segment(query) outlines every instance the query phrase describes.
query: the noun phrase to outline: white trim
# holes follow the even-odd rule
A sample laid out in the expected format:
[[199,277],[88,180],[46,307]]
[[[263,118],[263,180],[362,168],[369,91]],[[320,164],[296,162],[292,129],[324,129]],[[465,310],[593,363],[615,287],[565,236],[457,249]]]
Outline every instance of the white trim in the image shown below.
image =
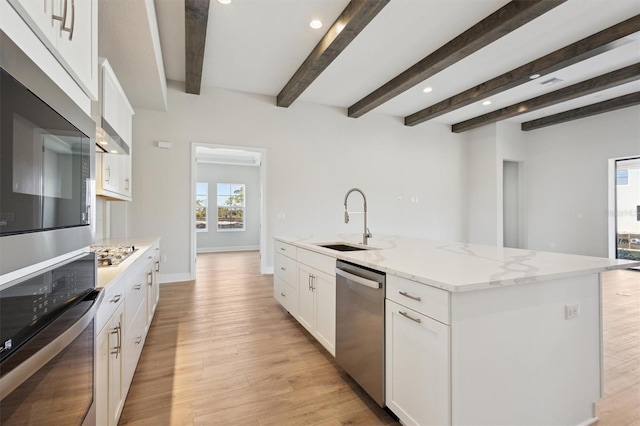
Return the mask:
[[189,273],[178,273],[174,274],[158,274],[158,281],[160,284],[178,282],[191,281],[195,278],[191,278]]
[[599,420],[600,419],[596,416],[593,417],[582,422],[577,425],[578,426],[587,426],[592,425],[598,422]]
[[209,253],[226,252],[249,251],[259,251],[260,247],[258,244],[253,246],[238,246],[216,247],[205,247],[197,248],[197,253]]

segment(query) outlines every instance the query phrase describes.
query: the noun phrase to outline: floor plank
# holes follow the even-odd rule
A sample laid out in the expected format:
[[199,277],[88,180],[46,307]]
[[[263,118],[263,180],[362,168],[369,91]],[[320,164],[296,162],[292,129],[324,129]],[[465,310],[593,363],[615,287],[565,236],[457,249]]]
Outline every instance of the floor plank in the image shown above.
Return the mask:
[[[358,425],[396,425],[394,419],[372,401],[335,363],[332,356],[276,302],[272,295],[272,276],[259,274],[259,256],[257,252],[205,254],[198,256],[198,273],[195,281],[161,285],[161,298],[120,421],[121,425],[208,425],[316,425],[321,426]],[[640,426],[640,271],[612,271],[603,274],[604,396],[597,405],[598,426]]]

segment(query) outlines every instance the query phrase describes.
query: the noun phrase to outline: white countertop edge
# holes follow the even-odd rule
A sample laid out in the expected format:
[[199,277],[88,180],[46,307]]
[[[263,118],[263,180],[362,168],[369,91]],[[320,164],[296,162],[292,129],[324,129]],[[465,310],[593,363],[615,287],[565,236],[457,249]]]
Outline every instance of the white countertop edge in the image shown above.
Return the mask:
[[[617,260],[618,264],[600,265],[565,272],[553,273],[544,273],[538,276],[532,276],[494,281],[486,281],[480,280],[476,283],[466,283],[462,285],[454,285],[431,279],[427,277],[409,273],[394,268],[390,268],[373,262],[369,262],[349,255],[349,253],[359,253],[363,251],[347,252],[340,252],[318,246],[317,244],[330,244],[347,243],[355,245],[362,245],[354,241],[354,236],[341,235],[337,238],[334,236],[326,238],[311,237],[307,238],[274,236],[274,240],[290,244],[300,248],[310,250],[318,253],[377,270],[451,292],[463,292],[510,286],[590,275],[612,270],[627,269],[640,266],[640,262]],[[385,250],[381,245],[376,246],[375,242],[369,245],[375,250]],[[585,256],[581,257],[604,261],[612,259]],[[400,241],[403,237],[392,237]],[[386,250],[397,250],[389,246]],[[566,254],[566,256],[579,256],[581,255]],[[553,253],[562,257],[563,253]],[[531,252],[531,250],[523,250],[523,252]],[[424,240],[426,244],[432,241]],[[468,246],[482,246],[470,244]],[[450,244],[463,244],[453,242]]]

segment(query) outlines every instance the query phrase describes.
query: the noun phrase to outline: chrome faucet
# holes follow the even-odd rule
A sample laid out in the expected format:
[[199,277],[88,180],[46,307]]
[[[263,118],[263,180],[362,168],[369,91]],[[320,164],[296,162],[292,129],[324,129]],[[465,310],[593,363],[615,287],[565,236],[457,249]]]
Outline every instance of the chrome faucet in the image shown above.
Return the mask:
[[347,206],[348,199],[349,195],[353,192],[358,192],[362,195],[364,203],[364,228],[362,245],[368,245],[368,239],[372,237],[372,235],[369,230],[367,226],[367,204],[366,197],[362,190],[358,188],[352,188],[346,193],[344,201],[345,210],[344,217],[345,223],[349,223],[349,214]]

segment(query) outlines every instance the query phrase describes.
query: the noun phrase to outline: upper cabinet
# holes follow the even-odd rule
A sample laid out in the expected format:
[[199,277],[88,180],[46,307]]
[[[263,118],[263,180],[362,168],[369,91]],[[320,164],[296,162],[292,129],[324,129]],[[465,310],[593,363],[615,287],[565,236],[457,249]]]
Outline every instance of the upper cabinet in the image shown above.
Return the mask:
[[132,119],[134,111],[112,68],[107,59],[101,59],[100,70],[99,100],[94,111],[94,120],[98,123],[97,142],[103,152],[97,152],[96,170],[97,195],[111,199],[128,201],[132,200],[132,185],[131,178],[132,172],[131,161],[132,139]]
[[98,38],[97,27],[97,13],[98,7],[97,0],[6,0],[15,10],[34,33],[75,81],[89,98],[96,100],[98,93],[97,42]]

